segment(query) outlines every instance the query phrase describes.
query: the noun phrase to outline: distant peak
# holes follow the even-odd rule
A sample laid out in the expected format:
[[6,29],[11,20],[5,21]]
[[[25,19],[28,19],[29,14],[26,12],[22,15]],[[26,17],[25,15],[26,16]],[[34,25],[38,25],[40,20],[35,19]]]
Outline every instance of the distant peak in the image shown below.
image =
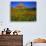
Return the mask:
[[25,6],[23,5],[25,4],[22,3],[18,4],[18,6]]
[[17,5],[16,8],[25,8],[23,3],[21,3]]

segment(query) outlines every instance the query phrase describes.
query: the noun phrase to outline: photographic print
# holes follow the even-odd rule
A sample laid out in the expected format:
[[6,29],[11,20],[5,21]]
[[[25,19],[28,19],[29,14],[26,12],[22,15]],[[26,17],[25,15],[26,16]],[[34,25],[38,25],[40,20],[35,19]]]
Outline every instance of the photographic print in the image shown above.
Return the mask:
[[16,1],[10,3],[10,20],[13,21],[36,21],[36,2],[32,1],[30,2],[14,2]]

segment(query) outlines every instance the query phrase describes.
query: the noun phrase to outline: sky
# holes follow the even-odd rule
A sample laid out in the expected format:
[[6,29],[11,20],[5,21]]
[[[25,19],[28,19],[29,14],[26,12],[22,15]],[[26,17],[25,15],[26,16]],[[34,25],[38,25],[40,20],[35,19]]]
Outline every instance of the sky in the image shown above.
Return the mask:
[[11,7],[15,7],[20,4],[22,4],[26,7],[30,8],[34,8],[35,7],[36,9],[36,2],[35,1],[33,2],[11,2]]
[[[46,0],[44,1],[44,0],[34,0],[37,1],[37,4],[38,6],[37,6],[37,21],[36,22],[12,22],[10,21],[10,2],[11,2],[11,0],[6,0],[5,1],[4,0],[2,1],[2,0],[0,0],[0,31],[2,31],[4,28],[6,29],[7,27],[10,28],[11,31],[14,31],[16,28],[17,30],[21,30],[23,32],[23,43],[25,45],[27,42],[32,41],[32,39],[34,39],[39,37],[46,38],[46,7],[45,7],[46,6]],[[13,1],[13,0],[12,0]],[[15,1],[15,0],[14,1]]]

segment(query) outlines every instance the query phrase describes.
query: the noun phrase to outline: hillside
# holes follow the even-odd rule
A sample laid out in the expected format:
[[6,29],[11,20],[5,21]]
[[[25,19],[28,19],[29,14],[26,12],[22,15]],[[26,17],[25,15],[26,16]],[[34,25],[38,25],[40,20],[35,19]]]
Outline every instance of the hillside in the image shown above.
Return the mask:
[[15,8],[11,7],[11,21],[36,21],[36,8]]

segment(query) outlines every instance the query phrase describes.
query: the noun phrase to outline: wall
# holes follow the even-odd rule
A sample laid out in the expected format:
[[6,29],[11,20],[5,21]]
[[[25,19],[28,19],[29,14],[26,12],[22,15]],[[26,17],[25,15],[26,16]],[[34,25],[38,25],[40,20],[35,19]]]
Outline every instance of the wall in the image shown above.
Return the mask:
[[[10,1],[16,1],[14,0],[4,0],[6,1],[2,0],[4,1],[0,0],[0,21],[1,25],[0,26],[1,26],[0,30],[4,30],[3,29],[8,27],[12,30],[13,30],[17,29],[22,31],[23,33],[24,46],[27,42],[32,41],[32,39],[40,37],[45,38],[46,38],[46,9],[45,11],[46,7],[45,8],[46,4],[46,0],[33,0],[37,2],[37,21],[35,22],[11,22],[10,19]],[[32,0],[25,0],[27,1],[34,1]],[[18,1],[20,0],[16,0]],[[24,1],[24,0],[23,0],[23,1]]]
[[23,46],[23,35],[0,35],[0,46]]

